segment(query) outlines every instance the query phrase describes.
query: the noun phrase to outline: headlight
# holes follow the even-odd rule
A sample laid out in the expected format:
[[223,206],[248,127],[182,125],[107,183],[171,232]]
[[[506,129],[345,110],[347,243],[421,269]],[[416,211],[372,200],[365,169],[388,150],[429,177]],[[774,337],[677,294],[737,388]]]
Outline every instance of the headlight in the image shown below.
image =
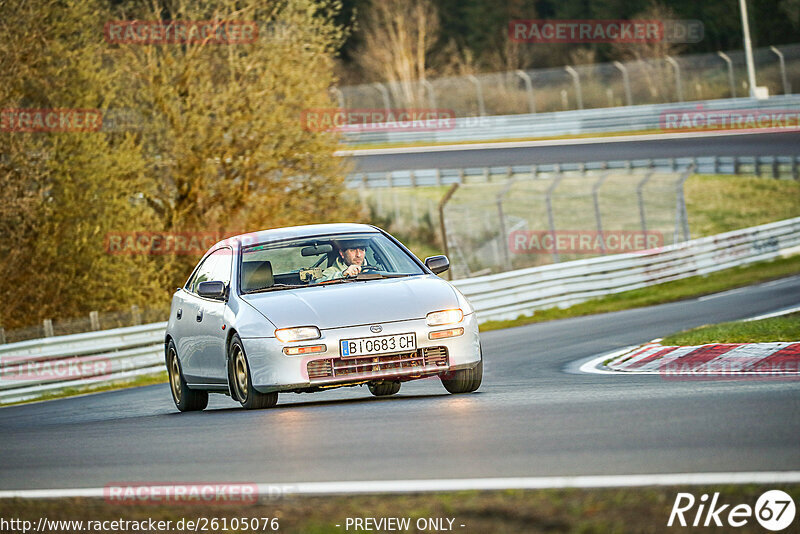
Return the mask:
[[307,326],[305,327],[300,327],[277,329],[275,331],[275,335],[278,340],[284,343],[317,339],[321,337],[319,329],[314,326]]
[[438,311],[427,314],[426,321],[428,326],[437,326],[456,323],[460,322],[463,318],[463,313],[461,309],[452,309],[448,310]]

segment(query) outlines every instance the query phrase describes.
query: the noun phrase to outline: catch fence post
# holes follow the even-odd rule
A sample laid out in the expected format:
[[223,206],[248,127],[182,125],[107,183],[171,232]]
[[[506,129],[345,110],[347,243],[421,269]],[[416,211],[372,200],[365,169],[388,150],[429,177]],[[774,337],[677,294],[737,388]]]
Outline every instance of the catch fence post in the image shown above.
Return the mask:
[[583,103],[582,90],[579,73],[571,66],[566,66],[565,69],[570,75],[573,79],[576,95],[576,100],[578,109],[583,110]]
[[[446,205],[460,185],[460,183],[454,183],[446,193],[439,203],[439,208],[440,227],[442,238],[443,247],[445,255],[449,257],[449,252],[444,211]],[[452,280],[452,270],[447,271],[448,280]]]
[[600,238],[601,249],[603,256],[607,254],[602,224],[602,220],[599,203],[599,190],[609,174],[609,172],[604,172],[593,185],[592,192],[595,214],[597,231]]
[[647,233],[647,228],[645,207],[644,203],[643,190],[646,184],[649,180],[656,172],[652,170],[645,174],[644,178],[637,185],[637,196],[639,207],[640,217],[640,221],[643,233],[646,237]]
[[554,263],[558,263],[560,260],[560,256],[558,251],[556,231],[552,203],[552,194],[558,186],[563,178],[563,174],[561,174],[559,165],[558,170],[558,174],[553,178],[553,182],[546,192],[546,204],[548,219],[548,224],[551,237],[553,244],[553,253]]
[[521,70],[516,70],[516,74],[524,81],[526,88],[527,97],[528,97],[529,110],[531,114],[535,114],[536,112],[535,96],[533,90],[531,77],[525,71]]
[[628,72],[627,67],[618,61],[614,61],[613,64],[617,69],[621,71],[623,78],[623,82],[625,90],[626,100],[626,106],[633,106],[632,98],[632,94],[630,81]]
[[132,305],[131,307],[131,311],[132,321],[133,325],[138,325],[142,324],[142,318],[140,310],[138,306],[136,305]]

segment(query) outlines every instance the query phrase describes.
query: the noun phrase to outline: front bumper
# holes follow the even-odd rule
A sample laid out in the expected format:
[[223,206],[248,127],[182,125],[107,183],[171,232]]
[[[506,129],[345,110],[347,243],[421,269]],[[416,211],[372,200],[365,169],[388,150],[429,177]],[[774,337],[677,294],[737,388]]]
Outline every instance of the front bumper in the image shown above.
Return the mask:
[[[477,320],[474,313],[464,317],[460,323],[438,327],[429,327],[424,319],[382,323],[381,336],[408,333],[416,333],[417,351],[411,352],[364,356],[355,358],[342,358],[339,351],[340,340],[377,336],[369,330],[371,324],[350,327],[322,330],[322,338],[311,341],[285,344],[274,338],[246,338],[242,340],[249,363],[253,385],[260,392],[325,389],[377,380],[411,380],[455,370],[474,367],[481,359]],[[315,354],[302,356],[286,356],[282,348],[289,346],[318,345],[325,344],[327,351]],[[427,336],[431,331],[462,327],[465,333],[456,337],[432,340]]]

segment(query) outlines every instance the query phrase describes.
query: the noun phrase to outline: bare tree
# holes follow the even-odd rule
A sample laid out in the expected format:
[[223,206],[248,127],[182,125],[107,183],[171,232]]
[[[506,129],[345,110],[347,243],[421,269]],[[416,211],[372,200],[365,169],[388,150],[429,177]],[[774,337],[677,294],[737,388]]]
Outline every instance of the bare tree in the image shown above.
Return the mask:
[[389,82],[395,99],[409,107],[417,106],[424,101],[425,93],[422,85],[414,82],[424,79],[429,72],[428,56],[435,43],[439,28],[439,18],[435,7],[430,0],[379,0],[372,3],[364,24],[364,45],[358,56],[358,61],[369,75],[380,80]]
[[[672,79],[672,67],[665,61],[667,57],[679,54],[686,46],[664,39],[640,43],[626,43],[618,42],[612,44],[612,55],[621,60],[638,62],[639,69],[637,73],[645,82],[651,98],[663,98],[665,92],[672,85],[666,81]],[[647,9],[633,18],[640,20],[654,20],[664,23],[676,18],[674,11],[663,4],[654,1]]]

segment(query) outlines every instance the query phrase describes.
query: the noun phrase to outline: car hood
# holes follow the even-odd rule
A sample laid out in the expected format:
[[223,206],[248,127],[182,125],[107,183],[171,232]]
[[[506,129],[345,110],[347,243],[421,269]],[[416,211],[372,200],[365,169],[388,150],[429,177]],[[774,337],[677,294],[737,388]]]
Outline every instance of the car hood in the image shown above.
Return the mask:
[[280,290],[241,296],[265,316],[278,328],[312,325],[325,329],[364,324],[424,318],[428,312],[457,307],[457,298],[454,290],[448,283],[434,275],[332,284],[291,290]]

